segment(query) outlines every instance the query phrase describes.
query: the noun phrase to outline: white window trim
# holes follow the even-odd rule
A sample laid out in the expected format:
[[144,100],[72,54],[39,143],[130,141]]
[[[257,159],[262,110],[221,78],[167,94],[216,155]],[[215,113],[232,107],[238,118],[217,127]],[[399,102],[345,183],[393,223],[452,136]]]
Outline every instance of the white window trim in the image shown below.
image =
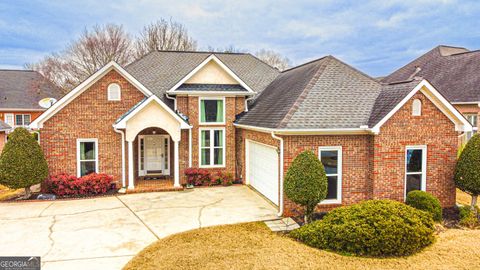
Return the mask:
[[[213,127],[211,128],[199,128],[199,135],[198,133],[199,142],[198,147],[199,145],[199,149],[198,154],[199,152],[198,160],[199,168],[225,168],[226,166],[226,159],[225,161],[226,155],[226,131],[224,127]],[[210,151],[210,164],[213,164],[214,156],[214,150],[213,152],[214,146],[214,131],[217,130],[222,130],[223,142],[223,160],[222,158],[223,164],[219,165],[202,165],[201,162],[201,152],[202,148],[201,133],[203,131],[210,131],[210,144],[209,148],[213,151]]]
[[[26,114],[21,113],[19,114],[15,114],[13,119],[14,121],[13,125],[15,125],[12,127],[25,127],[30,126],[28,125],[32,122],[32,118],[31,114]],[[17,125],[16,117],[19,115],[23,116],[22,117],[22,125]],[[30,118],[30,123],[26,125],[25,122],[25,116],[28,115]]]
[[[107,97],[108,101],[121,101],[121,86],[117,83],[110,83],[107,87]],[[117,85],[118,87],[118,98],[112,98],[111,95],[111,91],[110,87],[113,85]]]
[[[15,117],[13,113],[6,113],[4,116],[4,121],[13,128],[15,125]],[[7,120],[7,117],[10,116],[11,116],[12,121],[10,124]]]
[[80,143],[83,142],[94,142],[95,144],[95,172],[97,173],[99,172],[98,151],[99,148],[98,143],[98,139],[96,138],[80,138],[82,139],[77,139],[77,177],[81,177],[80,155]]
[[[342,192],[343,184],[342,186],[343,170],[343,153],[342,146],[323,146],[318,148],[318,157],[321,162],[321,152],[324,151],[337,151],[338,155],[337,182],[338,180],[337,199],[326,199],[319,203],[322,204],[341,204],[342,202]],[[327,174],[327,176],[331,176],[334,174]]]
[[[226,101],[225,97],[199,97],[198,108],[198,115],[199,119],[198,120],[200,125],[225,125],[226,123]],[[202,122],[201,119],[201,102],[204,100],[222,100],[223,102],[223,122]]]
[[[404,198],[406,201],[407,191],[407,175],[410,174],[410,175],[415,174],[422,174],[421,183],[421,189],[422,191],[426,191],[426,185],[427,163],[427,146],[425,145],[414,145],[410,146],[406,146],[404,154],[404,162],[405,160],[404,170],[405,174],[404,179]],[[413,173],[407,173],[407,151],[410,150],[422,150],[422,170],[421,172]]]

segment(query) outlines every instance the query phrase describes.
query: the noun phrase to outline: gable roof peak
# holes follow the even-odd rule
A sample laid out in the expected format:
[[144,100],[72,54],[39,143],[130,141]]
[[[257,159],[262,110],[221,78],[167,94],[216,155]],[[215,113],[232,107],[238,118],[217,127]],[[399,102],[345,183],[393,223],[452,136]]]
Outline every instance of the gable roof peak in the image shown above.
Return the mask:
[[469,50],[463,47],[459,47],[446,45],[440,45],[435,48],[439,53],[442,56],[449,56],[457,54],[470,52]]

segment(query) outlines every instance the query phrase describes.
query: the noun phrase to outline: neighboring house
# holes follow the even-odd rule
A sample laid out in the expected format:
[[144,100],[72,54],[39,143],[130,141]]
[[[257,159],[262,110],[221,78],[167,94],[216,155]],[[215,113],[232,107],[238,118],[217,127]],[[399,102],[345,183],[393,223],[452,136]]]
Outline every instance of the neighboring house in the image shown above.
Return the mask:
[[186,183],[184,170],[189,167],[199,167],[214,172],[233,173],[279,207],[279,212],[285,215],[294,215],[297,207],[282,195],[283,178],[294,158],[304,150],[312,150],[318,155],[326,169],[329,183],[327,200],[320,204],[318,210],[326,210],[342,204],[350,204],[373,198],[388,198],[403,201],[407,191],[415,189],[427,190],[438,197],[445,208],[455,205],[455,189],[453,176],[457,147],[457,137],[461,132],[473,130],[466,119],[426,80],[412,80],[391,84],[383,84],[330,56],[279,72],[249,54],[233,53],[176,52],[155,51],[124,68],[113,62],[102,68],[52,106],[31,124],[32,128],[41,130],[41,143],[48,161],[51,175],[64,172],[81,176],[95,171],[112,175],[123,187],[134,190],[147,184],[158,185],[158,189],[177,188]]
[[0,153],[7,139],[7,134],[17,127],[24,127],[28,128],[29,124],[47,109],[40,106],[39,101],[45,98],[53,98],[58,99],[62,96],[62,92],[50,82],[37,72],[29,70],[0,70]]
[[460,138],[460,142],[463,143],[469,140],[473,134],[477,132],[480,125],[478,120],[480,113],[480,50],[470,51],[465,48],[441,45],[434,48],[433,49],[382,79],[382,82],[392,82],[405,80],[417,77],[421,77],[427,80],[459,110],[469,121],[474,127],[472,132],[467,132]]

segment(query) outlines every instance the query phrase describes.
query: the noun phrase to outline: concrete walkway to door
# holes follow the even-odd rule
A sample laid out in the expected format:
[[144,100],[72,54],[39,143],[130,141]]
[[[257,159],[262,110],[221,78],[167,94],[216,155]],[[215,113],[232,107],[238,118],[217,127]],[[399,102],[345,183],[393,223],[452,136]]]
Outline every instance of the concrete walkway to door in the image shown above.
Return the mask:
[[0,231],[1,235],[0,256],[41,256],[43,269],[120,269],[136,254],[152,242],[172,234],[206,226],[275,219],[277,210],[264,199],[245,186],[202,188],[178,192],[146,193],[131,194],[119,196],[67,201],[0,203]]

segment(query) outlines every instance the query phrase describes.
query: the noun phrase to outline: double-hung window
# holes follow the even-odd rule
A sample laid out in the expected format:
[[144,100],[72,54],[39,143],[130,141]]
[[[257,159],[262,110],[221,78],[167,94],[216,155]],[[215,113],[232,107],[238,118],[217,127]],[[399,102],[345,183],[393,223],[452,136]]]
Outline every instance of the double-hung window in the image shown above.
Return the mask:
[[319,158],[323,165],[324,166],[328,182],[327,193],[326,199],[321,202],[326,204],[331,203],[341,203],[342,181],[342,146],[335,146],[331,147],[319,147]]
[[225,98],[200,98],[199,102],[200,104],[200,124],[225,124]]
[[200,129],[200,167],[223,167],[225,163],[225,151],[224,147],[225,143],[225,130],[222,128],[213,128],[209,129]]
[[424,146],[407,146],[406,149],[406,158],[405,156],[406,164],[405,189],[405,196],[411,191],[415,190],[419,190],[426,191],[426,165],[427,151],[427,147],[423,145]]
[[29,125],[31,121],[31,117],[30,114],[16,114],[15,117],[15,126],[27,126]]
[[478,115],[476,114],[464,114],[465,117],[470,123],[473,127],[473,130],[468,132],[466,132],[466,136],[467,142],[476,132],[477,134],[478,128]]
[[98,173],[98,139],[77,139],[77,174],[79,177],[82,176],[87,175],[91,173]]

